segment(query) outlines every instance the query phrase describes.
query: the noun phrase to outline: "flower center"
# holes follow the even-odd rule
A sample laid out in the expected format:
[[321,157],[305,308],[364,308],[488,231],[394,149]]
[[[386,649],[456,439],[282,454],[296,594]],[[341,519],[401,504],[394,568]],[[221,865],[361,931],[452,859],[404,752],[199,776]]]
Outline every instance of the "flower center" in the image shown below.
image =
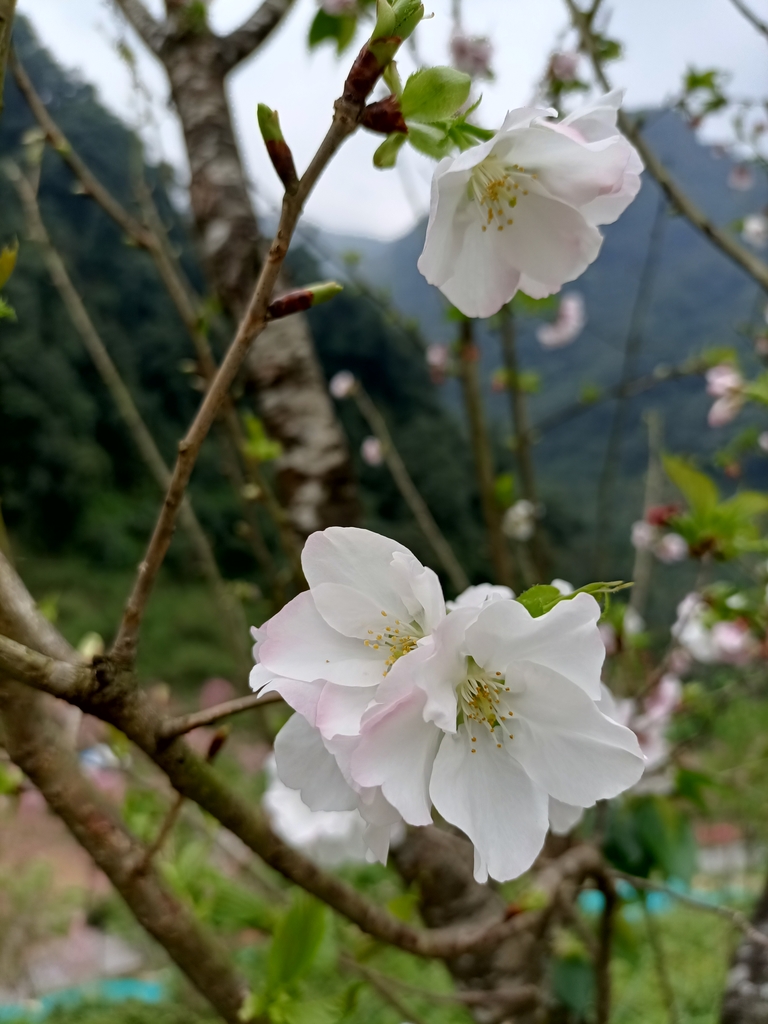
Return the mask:
[[[514,713],[510,706],[509,696],[510,690],[501,672],[490,673],[483,669],[470,657],[467,661],[467,674],[465,679],[457,688],[458,707],[471,734],[476,728],[487,728],[492,735],[497,728],[505,730],[510,739],[514,737],[509,730]],[[472,742],[476,743],[476,736],[470,735]],[[497,748],[503,744],[497,740]],[[473,745],[472,752],[476,752]]]
[[[423,636],[423,632],[417,623],[404,624],[395,618],[393,626],[386,622],[380,629],[368,629],[369,639],[364,639],[364,645],[386,654],[384,676],[399,658],[416,648],[418,642]],[[386,619],[392,618],[383,610],[380,614]]]
[[536,179],[537,175],[516,164],[506,165],[498,157],[490,155],[473,169],[469,186],[470,197],[478,203],[483,221],[481,230],[486,231],[495,221],[497,230],[501,231],[515,222],[511,212],[517,205],[519,197],[528,195],[528,188],[521,187],[527,183],[524,179],[521,185],[519,178],[531,178]]

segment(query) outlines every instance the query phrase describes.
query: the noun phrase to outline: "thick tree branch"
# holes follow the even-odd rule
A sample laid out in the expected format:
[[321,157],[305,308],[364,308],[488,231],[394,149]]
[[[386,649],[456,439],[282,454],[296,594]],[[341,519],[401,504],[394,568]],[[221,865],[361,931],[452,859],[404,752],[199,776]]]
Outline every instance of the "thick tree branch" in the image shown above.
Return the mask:
[[220,55],[227,72],[254,53],[280,24],[294,4],[296,0],[264,0],[255,12],[236,29],[220,40]]
[[740,12],[742,16],[750,22],[754,28],[768,39],[768,23],[763,21],[741,0],[730,0],[734,7]]
[[42,696],[19,684],[3,680],[0,684],[0,720],[4,728],[4,742],[11,758],[42,793],[51,809],[57,814],[122,896],[139,923],[158,941],[191,982],[228,1023],[239,1024],[239,1013],[246,991],[245,983],[234,972],[225,953],[192,915],[163,884],[151,865],[145,862],[145,849],[123,826],[112,807],[79,770],[74,754],[63,747]]
[[6,67],[11,49],[11,39],[16,0],[0,0],[0,116],[3,109],[3,89]]
[[155,55],[159,55],[167,35],[166,27],[155,20],[141,0],[113,0],[122,12],[125,18],[141,38],[145,44]]
[[[50,658],[8,638],[0,638],[0,671],[33,687],[50,693],[48,680],[55,679],[55,693],[119,729],[157,764],[179,794],[197,803],[276,871],[323,901],[374,938],[422,957],[454,958],[466,952],[490,949],[506,939],[539,927],[547,919],[548,908],[469,926],[453,926],[429,931],[415,928],[391,916],[337,877],[324,872],[276,836],[261,813],[229,787],[210,766],[178,738],[170,742],[163,737],[163,720],[149,698],[120,675],[113,676],[108,660],[67,678],[57,658]],[[537,879],[537,886],[552,902],[565,879],[579,884],[587,877],[602,870],[600,854],[590,846],[575,847],[545,867]],[[5,583],[22,585],[9,565],[0,556],[0,609],[6,609]],[[34,633],[34,621],[27,624],[27,634]],[[71,693],[65,684],[72,679]]]
[[[618,112],[618,123],[621,130],[637,149],[649,173],[656,179],[674,208],[689,220],[691,224],[732,260],[743,269],[763,288],[768,290],[768,266],[742,245],[729,233],[716,226],[688,196],[678,184],[644,138],[638,125],[622,111]],[[584,13],[577,6],[574,0],[564,0],[571,14],[574,26],[580,33],[582,47],[591,60],[596,78],[607,92],[611,87],[601,65],[595,42]]]

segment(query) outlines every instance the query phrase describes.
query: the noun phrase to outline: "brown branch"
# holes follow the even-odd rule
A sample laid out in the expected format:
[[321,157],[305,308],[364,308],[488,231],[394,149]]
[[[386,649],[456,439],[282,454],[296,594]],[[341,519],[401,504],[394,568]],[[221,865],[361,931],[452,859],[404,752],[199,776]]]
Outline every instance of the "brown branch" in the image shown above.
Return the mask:
[[[160,733],[163,739],[170,740],[186,734],[194,729],[212,724],[232,715],[258,707],[281,701],[282,697],[277,693],[269,693],[263,696],[252,694],[225,702],[200,711],[165,720],[161,727]],[[0,651],[2,643],[0,636]]]
[[[119,372],[94,326],[81,298],[74,286],[58,252],[52,244],[40,214],[34,191],[18,166],[9,161],[4,164],[5,172],[16,188],[24,208],[30,239],[40,246],[51,278],[61,297],[73,323],[131,435],[141,457],[162,493],[169,486],[170,473]],[[213,551],[189,501],[186,497],[180,509],[180,522],[190,540],[202,573],[209,583],[214,594],[216,607],[220,612],[231,643],[239,661],[239,673],[247,676],[250,660],[247,639],[247,628],[241,605],[227,587],[220,574]]]
[[135,870],[146,854],[144,848],[125,828],[108,802],[80,772],[74,754],[64,748],[42,697],[25,687],[6,681],[0,685],[0,717],[4,726],[5,744],[11,757],[43,795],[50,808],[60,817],[76,839],[110,880],[142,927],[158,941],[189,980],[229,1024],[239,1024],[239,1013],[246,991],[246,984],[233,970],[224,951],[163,883],[150,864],[142,873]]
[[485,524],[489,552],[496,583],[514,586],[510,551],[501,527],[501,512],[496,499],[492,448],[483,409],[482,394],[479,376],[479,350],[474,340],[473,325],[471,319],[463,318],[460,327],[458,361],[461,382],[482,511]]
[[0,0],[0,116],[3,110],[3,91],[5,72],[11,50],[11,38],[16,4],[16,0]]
[[745,18],[751,23],[754,28],[768,39],[768,23],[763,21],[741,0],[731,0],[732,4],[741,14]]
[[255,12],[236,29],[220,40],[220,56],[228,72],[239,63],[253,54],[268,38],[281,23],[296,0],[264,0]]
[[[768,265],[759,259],[728,233],[715,225],[696,205],[679,186],[644,138],[638,125],[622,111],[618,111],[618,127],[637,149],[648,171],[656,180],[675,209],[736,264],[740,266],[763,288],[768,290]],[[590,59],[598,82],[607,92],[611,88],[600,61],[594,38],[585,15],[577,6],[574,0],[565,0],[575,27],[580,33],[582,47]]]
[[159,55],[167,35],[166,26],[156,21],[145,6],[142,0],[112,0],[122,12],[125,18],[141,38],[147,46],[155,55]]
[[383,416],[361,384],[357,381],[351,393],[361,414],[381,444],[383,457],[401,494],[446,572],[454,588],[460,593],[470,585],[468,577],[413,481],[395,445]]
[[418,1014],[401,999],[397,992],[398,985],[391,983],[395,980],[387,977],[348,956],[342,955],[340,959],[343,966],[364,978],[383,1000],[393,1008],[401,1019],[418,1024],[427,1024],[426,1020]]
[[694,909],[715,914],[729,921],[731,925],[741,931],[754,943],[768,949],[768,936],[755,928],[746,916],[741,912],[721,905],[709,903],[660,883],[612,869],[609,873],[616,878],[621,878],[627,881],[634,887],[640,890],[665,893],[679,902]]
[[[304,205],[325,167],[346,139],[356,130],[366,98],[384,68],[365,47],[369,58],[365,76],[361,78],[358,58],[346,82],[343,96],[336,101],[334,115],[330,128],[300,181],[296,192],[284,197],[278,229],[262,267],[245,315],[192,424],[179,446],[179,453],[167,493],[144,559],[140,566],[112,652],[112,658],[126,668],[134,663],[140,625],[158,572],[170,544],[179,508],[201,447],[247,355],[252,343],[265,328],[268,306]],[[373,59],[375,73],[368,68]]]
[[[541,926],[548,918],[548,908],[477,925],[449,927],[427,931],[410,926],[374,904],[336,876],[330,875],[275,836],[263,815],[219,777],[215,770],[178,738],[169,742],[162,736],[163,720],[147,695],[127,682],[124,674],[114,674],[107,660],[91,668],[81,666],[73,675],[65,676],[69,666],[5,637],[0,637],[0,671],[33,687],[59,696],[117,727],[157,764],[179,794],[200,806],[282,876],[317,897],[374,938],[422,957],[452,958],[466,951],[491,949],[507,938]],[[552,901],[566,878],[578,882],[601,869],[601,855],[591,847],[579,845],[554,862],[547,864],[537,879],[537,887]],[[8,592],[23,586],[11,568],[0,556],[0,609],[4,609]],[[28,602],[22,615],[27,635],[34,635],[40,614]],[[64,644],[59,638],[54,644],[59,652]]]

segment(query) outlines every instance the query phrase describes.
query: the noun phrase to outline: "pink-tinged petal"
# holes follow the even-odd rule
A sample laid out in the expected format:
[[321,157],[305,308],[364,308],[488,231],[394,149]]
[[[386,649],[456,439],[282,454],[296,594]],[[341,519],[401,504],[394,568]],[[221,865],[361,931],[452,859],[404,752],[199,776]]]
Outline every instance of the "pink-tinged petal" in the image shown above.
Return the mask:
[[569,126],[576,129],[581,137],[587,142],[598,142],[617,134],[617,115],[623,101],[625,90],[621,89],[615,89],[582,106],[567,116],[560,122],[560,126]]
[[312,810],[344,811],[356,809],[358,803],[357,796],[344,779],[334,759],[325,746],[318,730],[314,729],[300,714],[294,714],[278,734],[274,746],[278,777],[287,787],[300,791],[303,802]]
[[467,631],[467,649],[482,668],[495,671],[509,669],[520,662],[529,662],[546,667],[566,677],[595,699],[601,696],[600,674],[605,656],[605,647],[597,627],[601,609],[594,598],[586,594],[578,594],[574,598],[562,601],[544,615],[535,618],[517,601],[498,601],[482,609],[477,620]]
[[425,697],[422,691],[416,690],[392,707],[381,710],[367,721],[351,759],[350,770],[354,781],[364,787],[380,787],[384,796],[410,825],[427,825],[431,823],[431,804],[429,798],[429,781],[436,751],[442,734],[436,726],[424,721],[423,712]]
[[598,800],[615,797],[638,781],[644,771],[644,760],[634,733],[604,716],[582,689],[557,673],[540,666],[521,665],[516,668],[516,678],[523,678],[525,689],[514,696],[513,739],[506,739],[510,750],[531,777],[553,797],[567,804],[588,808]]
[[576,826],[580,822],[585,808],[569,805],[550,797],[549,802],[549,816],[550,830],[554,835],[561,836],[568,835]]
[[436,757],[430,787],[430,794],[435,807],[446,820],[461,829],[472,842],[476,850],[475,878],[482,882],[489,875],[498,881],[505,881],[519,876],[531,866],[541,849],[548,829],[548,800],[546,792],[531,779],[503,745],[499,748],[494,737],[485,729],[478,729],[476,742],[471,743],[466,727],[462,726],[456,734],[444,736]]
[[375,696],[376,687],[357,687],[341,686],[331,683],[325,683],[319,695],[314,723],[323,736],[329,739],[339,735],[354,736],[359,734],[362,715]]
[[311,682],[320,679],[351,686],[372,686],[382,679],[382,659],[379,652],[365,646],[359,639],[346,637],[328,625],[318,612],[310,592],[305,592],[292,600],[266,624],[267,639],[260,645],[259,651],[262,665],[277,675]]
[[309,682],[279,677],[275,677],[261,691],[262,695],[274,692],[279,693],[283,699],[292,709],[300,714],[314,728],[317,724],[316,720],[318,705],[325,684],[323,680]]
[[275,673],[267,669],[261,664],[256,664],[251,670],[249,676],[249,684],[251,689],[255,692],[259,692],[275,678]]

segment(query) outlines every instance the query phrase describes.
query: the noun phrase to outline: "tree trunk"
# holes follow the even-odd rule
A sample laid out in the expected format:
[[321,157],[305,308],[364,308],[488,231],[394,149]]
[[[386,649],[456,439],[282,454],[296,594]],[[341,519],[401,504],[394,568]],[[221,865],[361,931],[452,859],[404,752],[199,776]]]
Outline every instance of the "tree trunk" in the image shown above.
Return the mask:
[[[238,320],[246,308],[261,260],[261,241],[230,114],[225,85],[226,67],[221,54],[221,40],[208,32],[170,34],[158,53],[166,69],[185,140],[191,172],[190,199],[204,266],[211,287],[233,319]],[[348,448],[326,388],[305,318],[300,313],[270,325],[255,345],[246,365],[248,378],[257,393],[260,414],[271,436],[284,446],[277,468],[281,493],[295,528],[303,534],[332,525],[352,525],[359,513]]]
[[[768,947],[759,944],[745,936],[737,948],[728,976],[721,1011],[721,1024],[766,1024],[768,1020]],[[768,937],[768,878],[764,890],[753,915],[753,925]]]

